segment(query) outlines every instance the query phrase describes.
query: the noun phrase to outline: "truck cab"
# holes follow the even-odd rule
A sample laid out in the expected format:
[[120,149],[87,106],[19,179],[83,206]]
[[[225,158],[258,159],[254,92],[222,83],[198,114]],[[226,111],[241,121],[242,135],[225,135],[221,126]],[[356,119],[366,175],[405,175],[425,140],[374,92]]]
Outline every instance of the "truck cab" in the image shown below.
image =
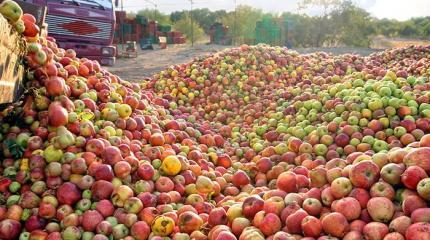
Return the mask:
[[103,65],[115,65],[116,48],[112,44],[114,33],[115,20],[114,5],[112,0],[25,0],[27,2],[47,7],[46,23],[48,24],[48,34],[56,39],[60,47],[66,49],[70,48],[75,50],[79,57],[83,57],[98,61]]

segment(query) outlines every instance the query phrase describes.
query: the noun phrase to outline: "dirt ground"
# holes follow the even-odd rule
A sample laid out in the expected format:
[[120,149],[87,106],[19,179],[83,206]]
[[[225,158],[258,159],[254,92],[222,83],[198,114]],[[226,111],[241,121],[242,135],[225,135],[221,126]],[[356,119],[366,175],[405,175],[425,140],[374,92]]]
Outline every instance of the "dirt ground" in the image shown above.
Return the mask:
[[[195,44],[193,48],[188,44],[183,44],[181,45],[168,45],[167,49],[160,49],[160,47],[154,45],[155,49],[153,50],[138,50],[137,58],[118,58],[115,66],[107,68],[113,73],[116,74],[125,80],[132,81],[140,81],[146,77],[150,77],[154,74],[172,65],[186,63],[193,60],[196,57],[198,57],[213,53],[224,49],[231,46],[226,46],[202,44]],[[365,56],[377,51],[393,47],[401,47],[412,44],[430,44],[430,41],[398,39],[374,38],[372,48],[352,48],[348,47],[342,48],[299,48],[294,50],[304,54],[320,51],[328,52],[336,55],[348,53],[353,53]]]
[[416,39],[396,38],[388,38],[381,36],[377,36],[372,39],[372,47],[377,48],[391,48],[404,47],[410,45],[430,45],[430,39]]
[[172,65],[190,62],[196,57],[202,56],[216,52],[226,48],[226,46],[212,45],[201,44],[193,46],[186,44],[180,45],[168,45],[168,49],[161,49],[156,45],[154,50],[138,50],[138,54],[137,58],[118,58],[115,65],[112,67],[108,67],[109,71],[119,76],[125,80],[132,81],[138,81],[146,77],[149,77],[158,72]]

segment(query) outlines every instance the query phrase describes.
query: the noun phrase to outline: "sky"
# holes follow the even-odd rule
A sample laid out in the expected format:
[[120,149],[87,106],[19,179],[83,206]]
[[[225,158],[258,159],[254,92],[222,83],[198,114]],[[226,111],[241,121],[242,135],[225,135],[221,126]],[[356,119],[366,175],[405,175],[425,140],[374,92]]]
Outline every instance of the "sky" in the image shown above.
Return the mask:
[[[351,0],[357,5],[367,10],[373,16],[379,18],[387,18],[401,20],[406,20],[412,17],[430,16],[430,0]],[[168,13],[179,10],[190,10],[190,0],[123,0],[125,10],[137,12],[138,10],[146,8],[154,8],[154,5],[147,2],[155,2],[158,8],[161,12]],[[266,12],[278,13],[286,11],[294,12],[298,12],[298,4],[299,0],[236,0],[237,4],[245,4],[262,9]],[[235,0],[194,0],[193,8],[207,8],[214,10],[224,9],[228,11],[234,10],[235,4]],[[310,9],[305,12],[311,15],[317,15],[320,11],[319,9]]]

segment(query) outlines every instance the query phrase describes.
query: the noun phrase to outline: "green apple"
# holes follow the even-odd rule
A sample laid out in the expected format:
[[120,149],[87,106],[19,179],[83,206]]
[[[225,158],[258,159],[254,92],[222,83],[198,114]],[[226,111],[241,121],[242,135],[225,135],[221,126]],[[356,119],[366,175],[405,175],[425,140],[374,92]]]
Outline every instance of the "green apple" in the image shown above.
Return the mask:
[[383,150],[388,150],[388,148],[389,146],[387,142],[380,140],[376,140],[373,145],[373,150],[376,152],[385,151]]
[[30,237],[30,233],[28,232],[22,232],[19,237],[19,240],[28,240]]
[[311,125],[309,125],[304,128],[304,129],[307,135],[314,131],[315,129],[315,127]]
[[323,144],[316,144],[315,147],[314,152],[315,150],[315,153],[319,156],[325,156],[328,150],[327,146]]
[[390,136],[394,135],[394,130],[392,128],[389,128],[385,129],[385,132],[386,136]]
[[416,98],[416,97],[412,91],[411,91],[404,93],[403,98],[404,99],[408,101],[411,100],[415,100]]
[[359,121],[359,119],[355,116],[350,116],[348,119],[348,124],[353,125],[358,125]]
[[359,121],[359,125],[360,127],[364,127],[367,126],[369,121],[365,118],[361,118]]
[[92,232],[83,232],[82,237],[81,239],[84,240],[89,240],[93,239],[93,238],[95,234]]
[[282,142],[283,143],[281,143],[277,145],[276,145],[274,149],[276,154],[281,155],[287,152],[288,152],[288,148],[287,144],[286,144]]
[[350,145],[355,146],[356,146],[362,142],[360,140],[356,138],[352,138],[350,141]]
[[88,92],[89,98],[93,100],[93,101],[97,101],[98,97],[97,96],[97,91],[93,89],[89,91]]
[[264,146],[262,144],[258,143],[257,143],[252,146],[252,147],[255,152],[259,152],[263,150],[264,148]]
[[373,136],[371,136],[367,135],[369,136],[364,136],[362,140],[363,143],[366,143],[372,145],[374,144],[375,140]]
[[396,115],[396,110],[395,108],[391,106],[387,106],[385,109],[385,113],[389,116],[392,116]]
[[318,111],[320,111],[322,108],[322,103],[318,101],[313,101],[312,106],[312,108]]
[[395,89],[393,92],[393,96],[397,98],[402,98],[404,94],[403,90],[399,89]]
[[54,149],[56,148],[52,145],[49,145],[43,152],[43,156],[48,163],[53,162],[59,162],[63,155],[63,151],[60,149]]
[[132,113],[132,109],[129,105],[125,104],[119,104],[116,108],[118,113],[121,118],[128,118]]
[[88,199],[82,199],[78,201],[76,205],[77,209],[82,210],[80,211],[85,211],[90,209],[91,205],[91,201]]
[[256,130],[256,133],[260,136],[261,136],[266,133],[267,129],[268,129],[267,125],[261,125],[263,126],[259,126]]
[[79,228],[75,226],[69,226],[61,233],[62,239],[74,240],[78,240],[82,238],[81,237],[82,234]]
[[13,23],[16,23],[22,17],[23,13],[23,12],[20,6],[15,2],[11,0],[5,0],[4,2],[0,4],[0,14],[1,14],[7,19]]
[[45,64],[47,60],[47,56],[45,52],[46,51],[41,50],[39,51],[37,51],[34,56],[34,59],[36,63],[42,66],[45,65]]
[[16,143],[24,148],[28,147],[27,146],[28,138],[29,140],[30,136],[28,133],[21,133],[17,136],[16,140]]
[[343,113],[343,111],[344,113],[346,109],[344,105],[343,104],[339,104],[335,106],[335,111],[337,115],[339,115]]
[[381,87],[378,92],[379,95],[382,96],[391,96],[392,94],[392,92],[390,88],[388,87],[384,87],[386,86],[382,87]]
[[278,133],[287,133],[288,127],[286,124],[281,124],[277,126],[276,131]]
[[25,26],[23,20],[19,19],[18,21],[14,23],[14,27],[17,32],[21,34],[25,31]]
[[371,99],[368,104],[368,108],[373,111],[378,110],[376,109],[381,109],[383,107],[383,103],[381,99],[373,98],[375,99]]

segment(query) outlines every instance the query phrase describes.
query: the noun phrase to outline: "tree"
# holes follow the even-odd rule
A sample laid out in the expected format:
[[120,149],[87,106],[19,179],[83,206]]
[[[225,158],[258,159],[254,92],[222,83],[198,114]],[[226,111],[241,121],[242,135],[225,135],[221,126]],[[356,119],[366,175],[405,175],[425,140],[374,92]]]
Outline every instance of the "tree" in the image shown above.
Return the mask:
[[205,35],[204,31],[196,21],[193,21],[193,33],[191,30],[191,20],[189,14],[185,14],[181,19],[174,23],[173,28],[176,30],[182,32],[187,38],[189,42],[191,39],[192,33],[194,37],[194,41],[198,41],[203,39]]
[[222,23],[230,27],[230,29],[228,34],[235,39],[236,36],[235,42],[239,44],[244,42],[248,39],[255,39],[255,34],[256,22],[262,19],[263,15],[264,15],[261,9],[257,9],[246,5],[238,5],[236,13],[233,11],[226,14],[221,20]]
[[184,11],[175,11],[170,14],[170,19],[172,23],[174,23],[180,20],[184,17],[186,12]]
[[160,24],[167,25],[171,24],[170,18],[169,15],[163,13],[157,10],[147,8],[139,11],[138,11],[137,15],[146,17],[147,19],[156,21]]
[[316,23],[316,27],[314,26],[313,30],[314,30],[313,34],[315,35],[315,39],[313,42],[313,47],[319,47],[323,46],[327,42],[333,42],[333,35],[334,37],[333,30],[335,30],[331,27],[330,18],[330,14],[335,10],[339,8],[342,2],[341,0],[301,0],[299,3],[299,8],[304,9],[308,9],[312,7],[322,8],[322,11],[320,15],[316,16],[312,19]]
[[[209,33],[211,25],[219,20],[228,13],[224,10],[220,10],[213,12],[206,8],[202,8],[204,9],[194,9],[192,12],[193,16],[193,20],[194,20],[204,29],[205,33]],[[190,11],[177,11],[173,12],[170,14],[170,18],[173,23],[178,21],[184,17]]]
[[353,5],[351,1],[344,1],[339,8],[333,11],[331,15],[331,19],[336,33],[334,38],[332,38],[335,42],[333,43],[340,43],[344,44],[348,46],[353,46],[368,47],[371,42],[369,36],[375,32],[373,26],[372,20],[369,13],[362,9]]

